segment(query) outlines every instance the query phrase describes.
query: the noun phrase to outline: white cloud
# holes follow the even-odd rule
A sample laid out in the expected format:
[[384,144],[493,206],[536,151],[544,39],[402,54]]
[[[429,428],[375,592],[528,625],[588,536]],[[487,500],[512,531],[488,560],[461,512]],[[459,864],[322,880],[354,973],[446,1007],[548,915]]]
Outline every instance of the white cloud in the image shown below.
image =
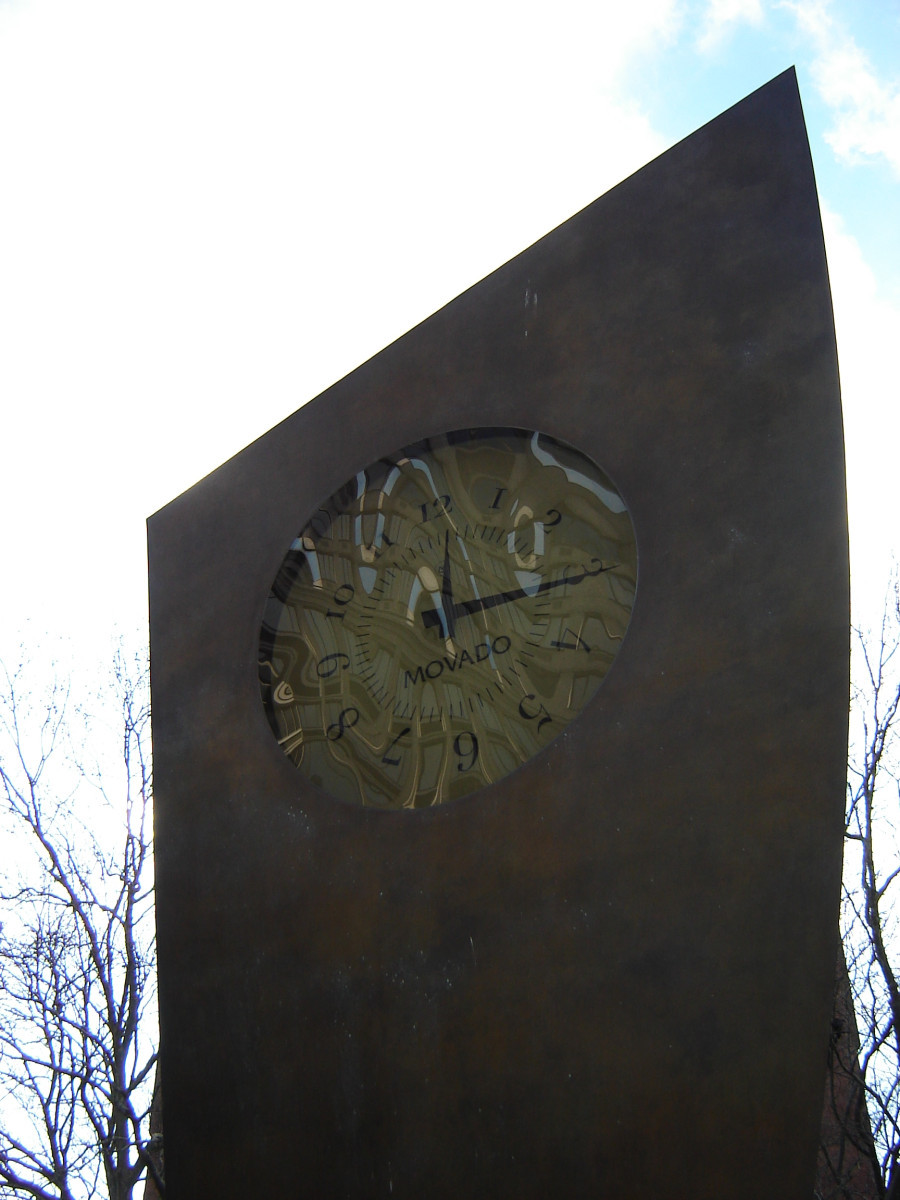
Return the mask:
[[900,552],[900,535],[897,528],[896,453],[900,440],[900,389],[895,368],[896,348],[900,343],[900,309],[880,295],[875,274],[840,217],[823,206],[823,219],[831,282],[843,396],[854,609],[854,621],[867,622],[878,616],[893,556]]
[[701,18],[701,26],[696,47],[703,53],[713,52],[726,37],[740,24],[762,25],[765,17],[761,0],[708,0],[705,10]]
[[631,66],[675,28],[678,0],[652,0],[628,7],[563,0],[551,12],[537,0],[424,5],[418,0],[299,6],[291,0],[260,0],[251,13],[239,0],[159,0],[152,6],[115,0],[33,0],[0,8],[0,389],[3,399],[0,552],[6,582],[0,600],[0,629],[19,624],[28,611],[41,623],[83,632],[86,623],[140,622],[145,592],[143,518],[302,403],[663,149],[644,112],[615,95]]
[[900,79],[881,80],[865,53],[850,34],[834,16],[827,0],[796,0],[783,5],[794,13],[800,30],[809,36],[814,47],[812,78],[823,100],[834,113],[834,123],[825,138],[838,157],[850,162],[883,157],[900,176]]

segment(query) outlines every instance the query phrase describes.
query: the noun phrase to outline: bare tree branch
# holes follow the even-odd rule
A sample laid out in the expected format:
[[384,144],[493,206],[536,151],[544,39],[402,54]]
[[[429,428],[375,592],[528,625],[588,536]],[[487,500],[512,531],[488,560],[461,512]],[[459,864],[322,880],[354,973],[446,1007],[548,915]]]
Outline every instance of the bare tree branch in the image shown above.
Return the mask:
[[[17,875],[2,880],[0,946],[0,1189],[6,1194],[53,1200],[84,1200],[105,1190],[109,1200],[130,1200],[141,1176],[149,1170],[161,1195],[164,1187],[150,1145],[149,1114],[157,1052],[149,1031],[155,1024],[155,972],[151,886],[149,708],[146,670],[133,673],[120,652],[114,663],[112,689],[118,712],[117,752],[88,765],[82,747],[101,744],[101,720],[75,705],[70,688],[57,683],[38,704],[25,689],[26,669],[0,670],[0,805],[4,809],[6,833],[23,858]],[[109,709],[108,697],[98,702],[98,711]]]
[[[894,893],[900,870],[900,842],[896,833],[900,810],[898,724],[900,709],[900,592],[894,578],[879,629],[870,637],[856,630],[854,640],[854,675],[858,682],[853,691],[845,839],[845,861],[842,929],[848,1001],[852,996],[853,1036],[830,1060],[831,1087],[844,1104],[839,1123],[841,1134],[829,1148],[832,1189],[821,1194],[853,1200],[858,1196],[900,1199],[900,1002],[898,923],[900,914]],[[868,1163],[868,1170],[860,1173],[859,1162]]]

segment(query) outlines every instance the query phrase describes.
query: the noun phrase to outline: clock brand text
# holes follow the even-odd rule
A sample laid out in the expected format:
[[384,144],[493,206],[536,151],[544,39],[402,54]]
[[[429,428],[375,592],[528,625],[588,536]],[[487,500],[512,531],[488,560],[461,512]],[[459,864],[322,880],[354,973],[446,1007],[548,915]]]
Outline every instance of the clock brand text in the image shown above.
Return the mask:
[[500,656],[508,652],[511,644],[509,637],[500,634],[490,645],[485,642],[477,644],[471,653],[464,649],[458,654],[434,659],[423,667],[418,667],[413,671],[405,670],[404,684],[423,683],[427,680],[433,680],[442,675],[445,670],[451,673],[460,669],[467,664],[484,661],[492,655]]

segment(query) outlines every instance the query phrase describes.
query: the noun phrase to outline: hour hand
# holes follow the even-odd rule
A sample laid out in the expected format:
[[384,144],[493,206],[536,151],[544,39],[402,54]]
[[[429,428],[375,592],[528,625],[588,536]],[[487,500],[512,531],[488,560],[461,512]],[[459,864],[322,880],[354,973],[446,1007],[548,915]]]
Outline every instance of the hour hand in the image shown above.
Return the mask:
[[456,615],[452,589],[449,541],[449,529],[445,534],[445,543],[441,577],[441,606],[446,628],[446,638],[452,638],[455,630],[455,619]]
[[455,630],[457,611],[453,596],[450,565],[449,532],[445,540],[445,547],[443,563],[440,569],[440,579],[429,564],[422,564],[418,570],[418,579],[435,606],[422,612],[423,625],[427,628],[440,627],[446,640],[451,639]]

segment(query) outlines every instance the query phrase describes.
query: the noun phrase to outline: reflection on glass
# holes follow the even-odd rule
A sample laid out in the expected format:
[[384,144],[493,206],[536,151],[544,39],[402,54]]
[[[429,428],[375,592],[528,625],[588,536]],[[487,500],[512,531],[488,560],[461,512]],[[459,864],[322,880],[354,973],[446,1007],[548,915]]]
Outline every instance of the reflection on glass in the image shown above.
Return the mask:
[[602,681],[621,645],[634,603],[637,568],[634,532],[624,502],[604,472],[574,448],[532,431],[485,429],[461,431],[426,440],[369,465],[321,505],[293,542],[271,588],[260,639],[260,687],[269,722],[286,755],[317,785],[339,799],[382,808],[424,807],[449,801],[503,777],[540,751],[580,713]]

